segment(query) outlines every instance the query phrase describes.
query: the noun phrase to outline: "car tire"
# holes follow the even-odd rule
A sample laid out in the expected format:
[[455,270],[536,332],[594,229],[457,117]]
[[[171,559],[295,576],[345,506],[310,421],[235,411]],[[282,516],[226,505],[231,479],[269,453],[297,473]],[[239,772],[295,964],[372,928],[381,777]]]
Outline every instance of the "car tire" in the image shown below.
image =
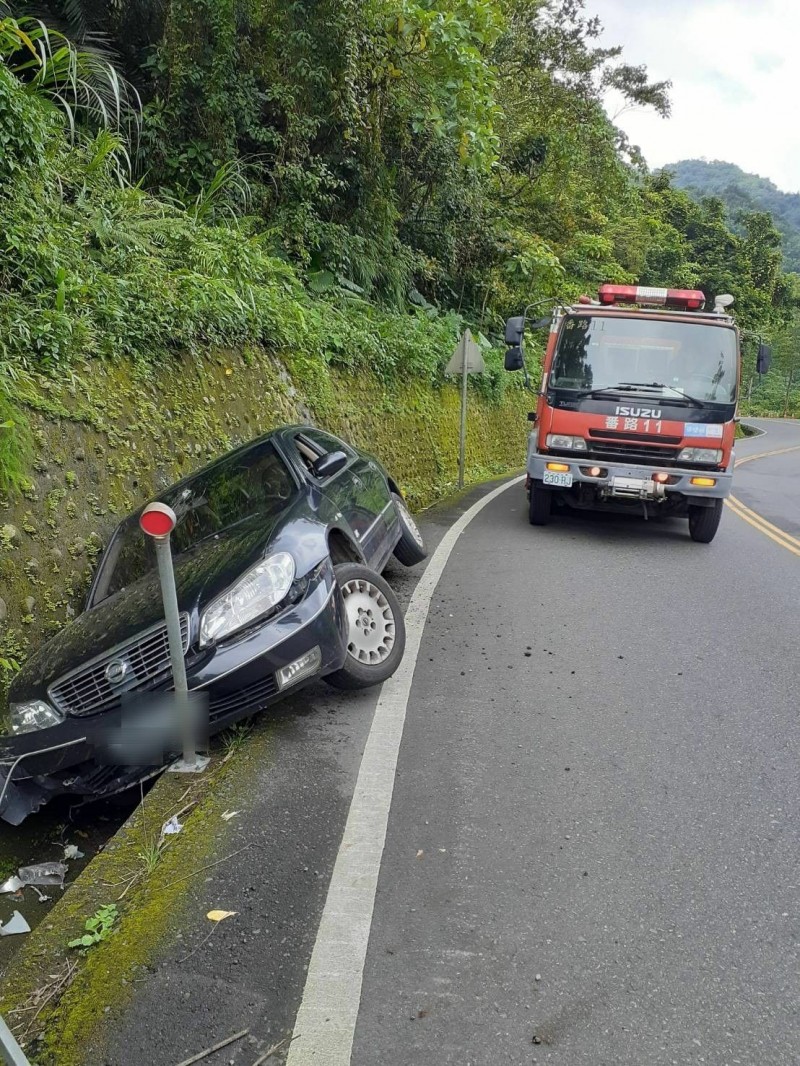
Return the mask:
[[699,543],[710,543],[714,539],[721,521],[723,509],[723,500],[717,498],[711,507],[702,507],[689,505],[688,511],[689,515],[689,531],[692,540]]
[[394,549],[394,556],[401,564],[407,567],[413,566],[424,560],[428,554],[421,534],[403,499],[397,493],[392,493],[392,497],[400,522],[402,532],[399,540]]
[[346,663],[337,671],[326,676],[324,680],[334,687],[346,690],[357,690],[380,684],[394,674],[402,660],[405,648],[405,627],[402,609],[394,592],[382,576],[360,564],[345,563],[335,566],[336,578],[348,627],[348,645]]
[[543,526],[548,524],[551,518],[552,494],[542,486],[541,482],[531,480],[529,498],[529,521],[532,526]]

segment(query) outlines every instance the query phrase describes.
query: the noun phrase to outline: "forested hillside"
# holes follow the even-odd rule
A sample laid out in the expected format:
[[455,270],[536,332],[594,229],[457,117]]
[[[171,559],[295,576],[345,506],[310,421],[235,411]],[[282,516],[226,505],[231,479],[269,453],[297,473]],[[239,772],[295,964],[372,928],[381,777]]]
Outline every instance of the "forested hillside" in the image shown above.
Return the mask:
[[770,213],[782,235],[785,264],[786,269],[796,273],[800,268],[800,193],[783,192],[769,179],[744,171],[733,163],[692,159],[671,164],[666,168],[674,177],[675,184],[690,193],[694,198],[717,197],[725,204],[729,220],[735,229],[740,212],[762,211]]
[[[180,354],[256,344],[294,356],[323,374],[327,366],[362,368],[386,380],[410,375],[436,381],[459,329],[467,322],[492,342],[504,317],[535,299],[572,297],[604,280],[701,287],[709,294],[731,291],[743,326],[773,334],[791,320],[794,287],[782,271],[779,232],[764,211],[746,212],[732,231],[721,200],[696,202],[662,175],[649,175],[639,154],[602,111],[602,93],[613,86],[633,105],[669,113],[669,84],[652,84],[646,70],[599,42],[600,26],[583,0],[125,0],[110,5],[99,0],[13,0],[0,21],[0,378],[4,391],[0,453],[4,482],[23,481],[24,410],[39,387],[35,373],[62,377],[88,360],[130,358],[142,369]],[[483,389],[505,388],[496,357]]]

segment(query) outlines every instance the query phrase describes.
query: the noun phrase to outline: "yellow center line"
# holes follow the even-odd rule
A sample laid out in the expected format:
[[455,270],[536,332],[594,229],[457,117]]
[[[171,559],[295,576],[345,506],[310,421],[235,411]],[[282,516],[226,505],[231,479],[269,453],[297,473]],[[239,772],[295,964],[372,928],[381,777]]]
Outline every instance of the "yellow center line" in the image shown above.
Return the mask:
[[[739,517],[779,545],[800,558],[800,540],[771,523],[762,516],[745,505],[735,496],[731,496],[724,503]],[[764,458],[800,451],[800,445],[744,457],[735,463],[736,468],[745,463]]]
[[800,450],[800,445],[774,450],[743,457],[734,462],[736,468],[749,462],[768,457],[781,455]]

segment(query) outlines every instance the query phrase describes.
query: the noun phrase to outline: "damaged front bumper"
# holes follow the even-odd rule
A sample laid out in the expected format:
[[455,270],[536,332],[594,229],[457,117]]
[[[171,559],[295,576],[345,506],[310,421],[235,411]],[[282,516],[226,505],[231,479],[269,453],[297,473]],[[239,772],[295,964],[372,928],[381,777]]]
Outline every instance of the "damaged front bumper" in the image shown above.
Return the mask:
[[[144,732],[140,724],[157,719],[169,702],[164,687],[136,693],[136,699],[121,712],[73,717],[46,729],[0,738],[0,817],[15,826],[58,794],[87,798],[109,797],[161,771],[182,746],[175,741],[175,729]],[[325,563],[313,577],[302,600],[259,627],[204,651],[189,651],[186,662],[188,684],[194,705],[203,707],[203,721],[197,729],[205,738],[262,709],[318,678],[341,668],[347,656],[346,624],[332,566]],[[282,680],[281,672],[313,651],[316,669],[293,684]],[[157,756],[144,757],[147,743],[161,748]]]

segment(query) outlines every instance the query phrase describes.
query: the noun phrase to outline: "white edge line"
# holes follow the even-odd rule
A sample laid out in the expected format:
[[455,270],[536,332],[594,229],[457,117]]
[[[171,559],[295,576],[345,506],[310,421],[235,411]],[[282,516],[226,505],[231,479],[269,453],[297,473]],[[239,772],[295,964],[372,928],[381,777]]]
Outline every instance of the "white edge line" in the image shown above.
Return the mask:
[[286,1066],[349,1066],[360,1004],[362,980],[393,792],[397,762],[411,687],[431,600],[457,540],[468,525],[494,498],[525,479],[519,476],[488,493],[469,508],[444,535],[415,588],[406,613],[406,647],[404,659],[395,675],[383,684],[376,707],[309,966],[303,997],[296,1019]]

